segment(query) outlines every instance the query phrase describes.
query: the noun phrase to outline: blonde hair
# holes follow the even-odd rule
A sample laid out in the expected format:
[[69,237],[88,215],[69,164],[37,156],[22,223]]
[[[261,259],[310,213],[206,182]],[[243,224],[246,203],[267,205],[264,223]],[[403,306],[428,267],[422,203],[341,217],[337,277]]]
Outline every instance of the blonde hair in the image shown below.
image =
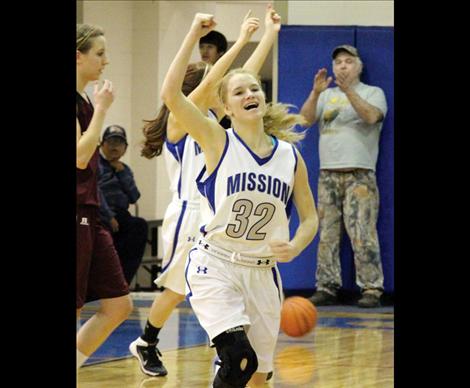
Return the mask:
[[[295,131],[294,127],[298,124],[305,125],[306,121],[302,115],[298,114],[289,113],[288,108],[294,106],[290,104],[276,103],[269,103],[265,114],[263,118],[264,129],[265,133],[272,135],[291,144],[299,142],[305,137],[305,131],[299,132]],[[227,91],[228,83],[233,76],[237,74],[247,74],[252,76],[257,82],[261,86],[260,80],[258,75],[250,71],[241,68],[237,68],[230,71],[220,80],[217,88],[219,99],[225,104],[227,97],[228,89]]]

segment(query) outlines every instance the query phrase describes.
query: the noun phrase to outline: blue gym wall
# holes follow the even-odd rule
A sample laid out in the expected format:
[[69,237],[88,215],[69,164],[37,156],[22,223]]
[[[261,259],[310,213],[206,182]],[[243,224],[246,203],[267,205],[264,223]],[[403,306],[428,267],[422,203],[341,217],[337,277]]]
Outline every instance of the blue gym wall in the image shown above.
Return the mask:
[[[384,90],[388,105],[388,110],[382,130],[377,168],[377,179],[380,195],[378,230],[384,274],[384,287],[386,292],[393,293],[394,287],[394,112],[393,90],[394,80],[393,64],[394,60],[394,48],[393,27],[323,26],[283,26],[279,36],[279,56],[278,60],[279,72],[279,84],[278,101],[295,105],[299,110],[311,91],[314,74],[322,67],[327,67],[329,75],[333,75],[331,53],[332,49],[341,44],[349,44],[357,47],[364,65],[364,69],[361,79],[364,83],[380,87]],[[285,290],[312,289],[316,287],[315,273],[318,239],[318,234],[312,243],[293,262],[279,265],[283,281]],[[318,148],[318,126],[315,125],[308,129],[306,137],[299,148],[308,168],[310,185],[317,203],[317,188],[319,167]],[[341,257],[343,288],[348,291],[357,291],[352,249],[345,232],[341,247]],[[290,226],[292,235],[298,225],[297,213],[293,212]],[[334,80],[330,86],[335,87]]]

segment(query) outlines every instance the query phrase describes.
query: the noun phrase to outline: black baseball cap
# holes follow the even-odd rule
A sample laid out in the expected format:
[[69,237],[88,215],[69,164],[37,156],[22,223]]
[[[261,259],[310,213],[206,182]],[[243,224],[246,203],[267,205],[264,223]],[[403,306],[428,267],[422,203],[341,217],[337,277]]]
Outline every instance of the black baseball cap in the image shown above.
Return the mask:
[[127,139],[126,132],[124,128],[118,125],[111,125],[106,128],[103,134],[102,140],[103,142],[108,139],[112,137],[118,137],[124,140],[127,146]]

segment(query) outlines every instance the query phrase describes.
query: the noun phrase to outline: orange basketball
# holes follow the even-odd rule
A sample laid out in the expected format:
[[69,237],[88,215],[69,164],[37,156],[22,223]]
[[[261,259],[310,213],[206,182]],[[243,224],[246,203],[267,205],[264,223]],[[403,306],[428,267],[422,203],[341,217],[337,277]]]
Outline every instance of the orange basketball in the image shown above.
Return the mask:
[[308,299],[298,296],[294,296],[285,299],[281,311],[281,330],[290,337],[299,337],[304,335],[313,330],[317,322],[317,311],[315,307]]

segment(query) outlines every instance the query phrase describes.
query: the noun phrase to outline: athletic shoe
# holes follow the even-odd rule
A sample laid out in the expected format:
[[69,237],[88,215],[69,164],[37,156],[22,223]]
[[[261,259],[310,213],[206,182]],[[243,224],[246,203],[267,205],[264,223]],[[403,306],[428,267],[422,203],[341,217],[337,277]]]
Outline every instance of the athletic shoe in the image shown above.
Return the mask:
[[158,340],[154,343],[148,343],[139,337],[129,345],[129,349],[133,356],[135,356],[139,361],[140,367],[143,373],[152,376],[163,376],[167,375],[167,370],[163,365],[161,360],[159,359],[162,355],[156,346],[158,344]]

